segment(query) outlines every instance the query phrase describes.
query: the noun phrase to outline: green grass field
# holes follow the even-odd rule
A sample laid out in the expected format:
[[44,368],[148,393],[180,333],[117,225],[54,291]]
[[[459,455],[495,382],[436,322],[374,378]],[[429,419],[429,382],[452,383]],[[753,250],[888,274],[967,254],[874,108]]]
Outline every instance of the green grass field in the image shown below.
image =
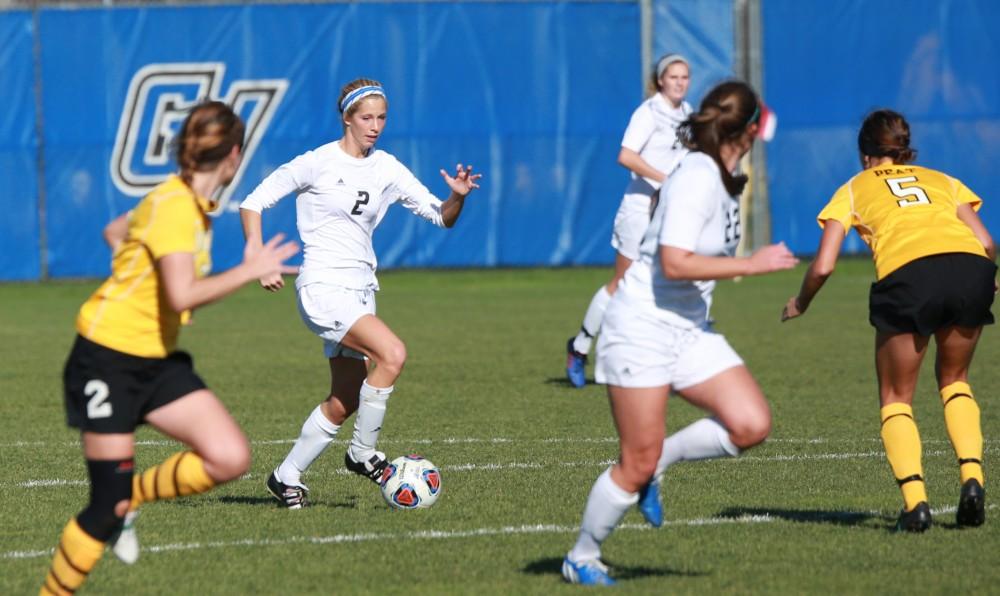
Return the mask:
[[[203,377],[234,413],[253,443],[254,462],[249,476],[201,496],[145,506],[138,527],[144,551],[137,565],[125,566],[108,553],[80,592],[90,594],[479,594],[550,594],[580,591],[560,580],[559,562],[572,544],[589,487],[617,450],[603,386],[572,389],[563,379],[565,339],[575,331],[593,291],[611,272],[605,269],[385,272],[378,312],[407,343],[410,358],[391,401],[380,445],[390,456],[419,451],[441,466],[445,492],[432,510],[390,511],[373,485],[342,470],[343,439],[336,442],[306,476],[315,506],[301,511],[281,510],[263,488],[265,477],[287,452],[305,416],[325,395],[329,377],[319,341],[299,321],[291,288],[275,296],[252,287],[200,313],[181,339]],[[832,594],[995,593],[1000,582],[1000,514],[990,504],[984,528],[960,531],[953,526],[959,474],[944,428],[930,363],[925,366],[914,407],[924,442],[924,464],[936,525],[923,536],[889,533],[901,502],[879,440],[872,330],[867,322],[867,290],[873,273],[868,261],[846,261],[803,319],[779,325],[780,306],[797,290],[802,270],[718,285],[714,313],[719,326],[750,366],[772,403],[775,427],[769,441],[738,459],[682,464],[668,470],[665,492],[667,523],[659,530],[646,529],[634,510],[606,543],[604,552],[626,593]],[[0,285],[0,461],[0,594],[37,594],[61,527],[87,500],[86,471],[75,434],[64,426],[60,371],[73,335],[74,313],[96,282],[63,282],[40,285]],[[971,376],[982,408],[988,480],[996,478],[1000,337],[991,327],[981,342]],[[179,447],[143,428],[136,460],[140,468],[156,463]],[[666,424],[673,431],[701,414],[675,398]]]

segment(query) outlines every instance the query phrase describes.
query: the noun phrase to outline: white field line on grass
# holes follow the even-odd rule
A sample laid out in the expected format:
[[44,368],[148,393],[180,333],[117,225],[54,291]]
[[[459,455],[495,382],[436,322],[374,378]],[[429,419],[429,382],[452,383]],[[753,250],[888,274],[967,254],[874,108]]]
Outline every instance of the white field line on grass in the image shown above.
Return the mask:
[[[538,439],[529,439],[502,437],[448,437],[436,439],[425,438],[407,439],[380,439],[379,444],[429,445],[495,444],[505,444],[520,445],[532,443],[553,444],[615,444],[620,440],[616,437],[557,437]],[[852,444],[881,443],[881,439],[877,437],[855,439],[801,438],[769,438],[765,443],[796,444],[829,444],[848,443]],[[53,442],[20,440],[9,442],[0,442],[0,449],[60,447],[81,448],[78,440]],[[136,446],[172,446],[181,444],[175,441],[164,439],[135,441]],[[292,445],[296,439],[251,440],[252,445]],[[925,439],[921,441],[925,445],[950,443],[947,439]],[[335,439],[333,443],[346,445],[350,439]],[[984,439],[984,444],[996,443],[997,440]]]
[[[310,537],[295,536],[282,539],[245,539],[226,541],[211,541],[142,546],[143,553],[157,553],[221,548],[286,546],[300,544],[319,545],[382,541],[459,539],[466,538],[539,534],[570,534],[578,532],[578,527],[547,524],[496,527],[465,530],[429,530],[401,533],[380,533],[340,534],[328,536]],[[663,526],[712,526],[728,524],[757,524],[784,521],[781,517],[764,514],[755,514],[736,517],[710,517],[681,520],[665,520]],[[52,556],[53,549],[44,550],[0,552],[0,559],[32,559]],[[645,524],[622,524],[616,531],[649,531],[654,529]],[[932,515],[937,516],[954,512],[956,507],[945,507],[932,510]],[[866,513],[873,516],[883,516],[883,512],[874,511]],[[993,511],[998,506],[990,505],[986,508]],[[845,510],[845,515],[858,513]]]
[[[213,548],[282,546],[296,544],[334,544],[376,541],[390,541],[432,539],[452,539],[506,535],[515,535],[553,533],[574,533],[578,531],[577,527],[543,524],[452,531],[430,530],[402,533],[381,533],[347,534],[313,537],[291,537],[283,539],[247,539],[228,541],[214,541],[145,546],[141,547],[144,553],[155,553]],[[667,526],[700,526],[747,523],[766,523],[778,520],[768,515],[747,515],[736,518],[699,518],[687,520],[673,520],[663,522]],[[30,551],[11,551],[0,553],[0,559],[28,559],[51,556],[53,549]],[[639,524],[623,524],[617,530],[650,530],[649,525]]]
[[[529,462],[474,463],[443,465],[439,467],[445,472],[494,471],[530,469],[543,469],[556,466],[563,467],[599,467],[611,465],[615,460],[592,460],[588,461],[546,463]],[[711,462],[737,464],[743,462],[789,462],[878,458],[884,457],[884,452],[880,451],[808,454],[799,454],[764,456],[748,456],[710,460]],[[72,486],[86,486],[89,482],[82,480],[54,479],[36,479],[12,484],[0,482],[0,489],[12,486],[19,488],[52,488]],[[953,452],[946,450],[924,451],[923,456],[928,457],[953,456]],[[345,469],[339,468],[331,472],[336,475],[349,475],[353,473]],[[994,448],[984,449],[984,453],[996,453],[1000,450]],[[239,480],[253,480],[253,474],[246,474]]]

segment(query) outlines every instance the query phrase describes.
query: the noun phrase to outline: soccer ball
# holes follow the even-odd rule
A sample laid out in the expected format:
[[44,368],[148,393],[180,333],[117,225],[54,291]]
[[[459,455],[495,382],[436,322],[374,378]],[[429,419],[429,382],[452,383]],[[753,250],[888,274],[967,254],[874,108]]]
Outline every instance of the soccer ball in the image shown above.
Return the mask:
[[435,503],[441,492],[441,474],[437,467],[429,460],[419,455],[412,454],[399,457],[389,463],[383,473],[381,485],[381,492],[387,503],[394,508],[406,509],[427,508]]

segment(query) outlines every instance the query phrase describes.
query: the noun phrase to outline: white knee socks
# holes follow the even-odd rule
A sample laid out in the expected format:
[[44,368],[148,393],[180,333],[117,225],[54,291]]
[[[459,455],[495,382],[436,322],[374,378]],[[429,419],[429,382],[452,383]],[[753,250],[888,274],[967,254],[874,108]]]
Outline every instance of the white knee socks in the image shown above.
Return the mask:
[[600,544],[608,537],[630,507],[638,501],[638,493],[630,493],[621,488],[611,479],[610,467],[602,473],[594,484],[590,493],[585,507],[578,540],[569,554],[570,560],[577,562],[600,559]]
[[576,351],[582,354],[588,354],[594,337],[599,333],[607,306],[610,301],[612,296],[607,290],[606,286],[602,285],[594,295],[589,305],[584,318],[582,328],[574,340],[573,344]]
[[349,449],[353,459],[358,462],[367,461],[374,451],[379,434],[381,430],[386,410],[387,401],[393,390],[392,386],[385,388],[377,388],[368,384],[366,379],[362,384],[358,409],[352,438]]
[[742,450],[732,443],[727,429],[714,418],[703,418],[674,433],[665,439],[654,477],[661,476],[668,466],[680,461],[691,461],[729,456],[738,456]]
[[317,406],[303,424],[299,437],[289,453],[276,471],[276,475],[279,481],[287,485],[301,486],[301,475],[319,456],[336,436],[341,426],[332,423],[323,413],[321,406]]

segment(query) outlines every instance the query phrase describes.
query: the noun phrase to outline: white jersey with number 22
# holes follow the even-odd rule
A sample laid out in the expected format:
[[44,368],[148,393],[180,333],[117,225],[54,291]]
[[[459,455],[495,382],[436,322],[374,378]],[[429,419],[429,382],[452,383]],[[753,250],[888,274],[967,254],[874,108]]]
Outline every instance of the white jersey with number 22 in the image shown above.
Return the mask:
[[734,256],[740,237],[739,200],[727,193],[721,179],[719,167],[711,157],[701,152],[692,152],[685,156],[661,190],[660,200],[641,244],[639,259],[628,269],[619,289],[630,302],[642,308],[655,309],[658,316],[676,325],[704,327],[709,319],[715,280],[676,280],[665,277],[660,262],[660,246],[665,245],[707,256]]

